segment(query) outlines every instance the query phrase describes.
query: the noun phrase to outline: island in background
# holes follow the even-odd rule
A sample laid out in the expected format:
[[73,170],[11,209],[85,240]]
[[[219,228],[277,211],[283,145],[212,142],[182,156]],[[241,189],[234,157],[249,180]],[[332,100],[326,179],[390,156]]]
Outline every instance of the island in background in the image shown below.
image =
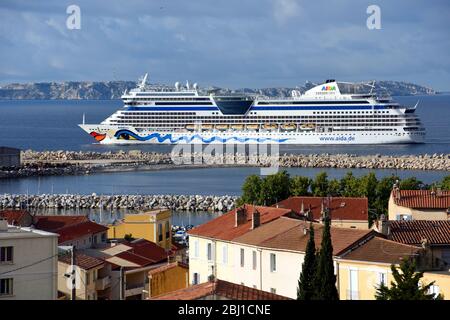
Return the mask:
[[[136,87],[136,81],[107,81],[103,82],[81,81],[66,81],[64,82],[17,83],[8,84],[0,87],[0,100],[25,99],[40,99],[44,100],[63,99],[95,99],[102,100],[119,99],[125,90],[129,90]],[[375,92],[379,92],[393,96],[426,95],[431,95],[438,93],[431,88],[411,83],[399,81],[377,81],[375,84]],[[253,89],[249,88],[231,89],[215,87],[208,88],[217,90],[218,94],[229,93],[236,93],[259,94],[271,97],[286,97],[291,95],[291,91],[295,89],[303,92],[316,85],[308,81],[303,85],[293,88],[285,87]],[[157,84],[153,84],[149,86],[154,86],[172,88],[172,86]]]

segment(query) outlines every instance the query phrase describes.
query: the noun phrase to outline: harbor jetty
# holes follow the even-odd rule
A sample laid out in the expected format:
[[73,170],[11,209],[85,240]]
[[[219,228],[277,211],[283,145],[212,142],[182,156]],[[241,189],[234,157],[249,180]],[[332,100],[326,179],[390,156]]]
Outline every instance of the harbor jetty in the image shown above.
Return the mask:
[[145,152],[137,150],[110,152],[72,151],[37,151],[27,150],[21,152],[22,166],[0,168],[0,178],[13,178],[48,175],[87,174],[98,172],[140,170],[153,170],[214,167],[237,167],[242,166],[265,167],[276,164],[280,167],[327,168],[339,168],[350,169],[355,168],[380,169],[421,170],[450,171],[450,154],[435,154],[390,156],[377,154],[373,155],[331,154],[326,153],[320,154],[289,154],[271,155],[264,154],[256,155],[240,153],[225,153],[221,156],[195,152],[179,155],[168,153]]
[[212,195],[208,196],[200,195],[98,195],[94,193],[90,195],[64,194],[41,194],[37,195],[15,194],[4,194],[0,195],[0,209],[98,209],[111,210],[116,209],[139,210],[147,210],[159,208],[168,208],[178,211],[186,211],[193,212],[198,211],[221,212],[226,212],[234,208],[238,196],[216,196]]

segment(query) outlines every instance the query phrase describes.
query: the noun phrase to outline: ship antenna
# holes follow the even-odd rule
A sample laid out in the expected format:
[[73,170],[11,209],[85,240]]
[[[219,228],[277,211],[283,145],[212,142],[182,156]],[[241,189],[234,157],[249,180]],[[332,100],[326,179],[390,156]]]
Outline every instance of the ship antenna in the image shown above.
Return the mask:
[[85,122],[85,113],[83,113],[82,123],[84,126]]

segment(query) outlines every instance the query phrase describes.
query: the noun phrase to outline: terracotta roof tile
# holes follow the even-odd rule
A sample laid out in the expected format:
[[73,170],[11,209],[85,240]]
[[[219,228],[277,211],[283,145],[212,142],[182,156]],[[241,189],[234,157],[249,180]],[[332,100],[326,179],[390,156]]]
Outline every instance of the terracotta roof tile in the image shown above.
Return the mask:
[[300,214],[302,203],[305,211],[311,208],[314,220],[319,220],[321,216],[322,203],[331,210],[330,212],[332,220],[357,220],[368,221],[368,198],[344,197],[331,197],[331,203],[328,203],[327,198],[319,197],[304,197],[291,197],[276,204],[279,208],[287,208],[293,210],[295,213]]
[[421,250],[420,247],[403,244],[380,237],[374,237],[369,240],[360,246],[343,255],[342,260],[364,261],[371,262],[394,264],[398,264],[402,258],[412,256],[418,255]]
[[224,240],[231,240],[244,234],[251,230],[251,222],[253,210],[256,209],[260,214],[260,223],[262,225],[278,218],[291,212],[292,211],[289,209],[259,206],[254,206],[246,204],[245,208],[247,215],[246,221],[242,224],[236,227],[235,226],[235,215],[237,208],[219,217],[194,228],[189,231],[188,234]]
[[[85,270],[87,270],[100,266],[105,263],[104,261],[87,255],[82,253],[77,252],[75,253],[76,261],[76,265]],[[71,254],[66,254],[64,255],[59,257],[58,260],[63,263],[71,265]]]
[[412,221],[389,221],[389,238],[395,241],[403,243],[420,245],[425,238],[432,245],[450,245],[450,220],[439,220],[435,221],[427,220],[414,220]]
[[60,228],[53,231],[59,234],[58,243],[63,243],[71,240],[80,238],[89,235],[93,235],[98,233],[107,231],[109,229],[104,226],[88,220],[89,221],[82,222],[77,224],[73,224],[66,227]]
[[36,229],[44,230],[45,231],[54,232],[60,229],[71,225],[89,221],[88,217],[82,216],[67,216],[61,215],[45,216],[41,216],[37,215],[33,217]]
[[221,280],[217,280],[214,282],[208,282],[192,286],[155,297],[151,298],[153,300],[197,300],[208,296],[215,295],[221,298],[236,300],[290,300],[290,298],[267,292]]
[[6,218],[8,222],[8,224],[13,225],[18,225],[28,227],[27,225],[22,225],[23,221],[23,220],[27,215],[31,217],[31,215],[28,211],[24,210],[2,210],[4,211],[0,211],[0,217]]
[[433,195],[430,190],[400,190],[400,198],[394,196],[394,201],[397,205],[405,207],[414,208],[444,209],[450,208],[450,191],[440,191],[440,195],[435,194]]
[[187,264],[180,262],[176,261],[178,262],[169,263],[165,265],[158,267],[149,271],[149,275],[152,275],[172,269],[176,267],[180,267],[185,269],[189,269],[189,267]]
[[[234,239],[235,242],[259,246],[268,248],[297,251],[304,252],[309,238],[309,233],[304,229],[309,230],[310,222],[283,217],[265,225],[261,226],[242,236]],[[331,227],[331,233],[333,248],[333,254],[338,255],[345,250],[352,246],[357,242],[367,238],[376,233],[371,230],[366,230],[346,228]],[[315,234],[315,243],[317,248],[320,248],[322,236],[323,225],[319,223],[313,223]]]

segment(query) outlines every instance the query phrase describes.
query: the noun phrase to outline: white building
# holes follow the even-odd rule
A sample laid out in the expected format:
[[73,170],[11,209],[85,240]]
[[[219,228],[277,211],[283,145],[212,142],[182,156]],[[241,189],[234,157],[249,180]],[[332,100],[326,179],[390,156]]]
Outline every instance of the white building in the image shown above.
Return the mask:
[[[309,236],[308,230],[310,222],[289,217],[290,210],[271,207],[255,207],[246,205],[189,231],[189,268],[191,284],[207,282],[211,276],[218,279],[250,287],[295,299],[297,295],[297,288],[305,251]],[[351,248],[374,235],[374,231],[332,227],[331,232],[333,247],[333,255],[337,257],[343,254]],[[323,225],[319,223],[314,223],[316,247],[320,247]]]
[[7,224],[6,219],[0,219],[0,300],[53,300],[57,298],[57,287],[58,235],[56,234],[30,228],[20,227],[15,227]]

